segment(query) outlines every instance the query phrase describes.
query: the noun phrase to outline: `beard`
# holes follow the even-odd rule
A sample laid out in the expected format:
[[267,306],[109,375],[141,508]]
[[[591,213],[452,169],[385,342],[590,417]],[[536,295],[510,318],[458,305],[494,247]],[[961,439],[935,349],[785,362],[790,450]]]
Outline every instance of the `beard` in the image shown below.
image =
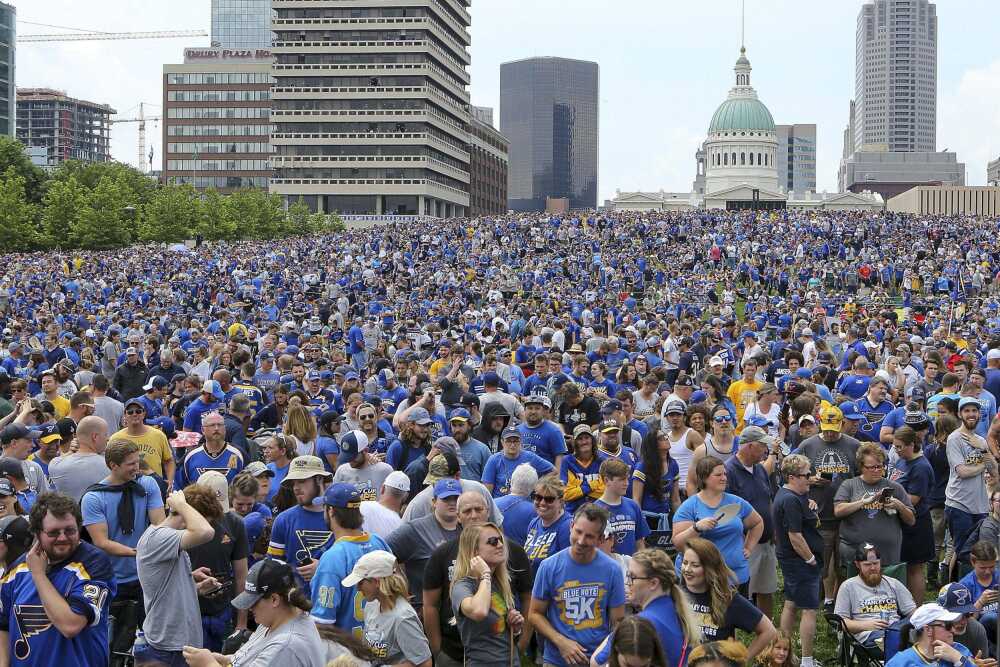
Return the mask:
[[880,582],[882,578],[881,571],[877,572],[871,573],[860,572],[859,575],[864,583],[868,586],[872,588],[876,587]]

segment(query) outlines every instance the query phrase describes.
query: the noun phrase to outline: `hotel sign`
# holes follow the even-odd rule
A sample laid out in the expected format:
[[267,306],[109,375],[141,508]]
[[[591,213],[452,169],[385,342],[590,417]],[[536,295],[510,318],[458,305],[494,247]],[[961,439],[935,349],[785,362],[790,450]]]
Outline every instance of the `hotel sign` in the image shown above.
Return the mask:
[[234,49],[212,48],[187,48],[184,52],[184,60],[186,64],[201,62],[231,62],[271,60],[272,54],[270,49]]

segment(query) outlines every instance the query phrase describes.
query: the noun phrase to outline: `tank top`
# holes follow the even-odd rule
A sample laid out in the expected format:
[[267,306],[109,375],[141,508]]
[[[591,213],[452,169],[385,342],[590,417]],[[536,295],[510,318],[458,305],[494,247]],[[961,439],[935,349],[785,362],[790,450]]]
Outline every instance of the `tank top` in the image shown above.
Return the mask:
[[686,484],[688,472],[693,454],[687,445],[687,438],[693,429],[687,428],[684,433],[679,439],[675,441],[670,438],[670,431],[665,432],[671,445],[670,450],[670,456],[678,463],[679,485],[682,490],[686,490]]
[[737,451],[735,438],[730,451],[726,452],[722,452],[714,446],[714,442],[710,433],[706,433],[705,440],[706,456],[712,456],[724,462]]

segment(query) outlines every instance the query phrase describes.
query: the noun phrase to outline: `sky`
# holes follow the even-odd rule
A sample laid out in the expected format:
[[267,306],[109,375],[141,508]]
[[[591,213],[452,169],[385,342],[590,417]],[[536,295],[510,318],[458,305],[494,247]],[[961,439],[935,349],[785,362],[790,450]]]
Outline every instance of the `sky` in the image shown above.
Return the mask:
[[[600,67],[600,130],[599,201],[614,197],[617,191],[690,191],[695,173],[694,152],[705,137],[710,118],[733,84],[733,68],[740,46],[740,0],[472,0],[472,103],[495,108],[498,127],[500,63],[535,56],[556,56],[596,61]],[[753,70],[751,81],[777,123],[815,123],[817,127],[817,191],[833,191],[854,87],[856,17],[863,0],[746,0],[745,42]],[[938,0],[938,150],[951,149],[966,166],[966,184],[985,185],[986,162],[1000,157],[1000,49],[996,45],[995,27],[1000,24],[1000,3],[996,0]],[[112,105],[122,116],[135,117],[139,102],[162,105],[162,64],[182,62],[183,47],[209,45],[206,38],[20,44],[17,53],[17,86],[64,89],[69,95]],[[210,0],[7,0],[17,7],[19,20],[99,31],[210,30]],[[137,163],[137,125],[115,125],[112,134],[112,157],[133,164]],[[154,168],[160,167],[162,125],[147,122],[147,140],[155,147]],[[54,28],[18,23],[18,34],[63,32]],[[147,106],[147,116],[162,112],[159,106]]]

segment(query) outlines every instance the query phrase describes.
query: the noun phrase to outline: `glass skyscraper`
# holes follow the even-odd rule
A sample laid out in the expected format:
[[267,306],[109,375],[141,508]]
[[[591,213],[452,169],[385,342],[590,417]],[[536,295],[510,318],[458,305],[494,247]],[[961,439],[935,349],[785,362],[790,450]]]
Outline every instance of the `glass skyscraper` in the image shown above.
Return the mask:
[[15,136],[16,95],[15,72],[16,22],[16,8],[0,1],[0,135]]
[[571,208],[595,208],[597,204],[599,115],[599,68],[597,63],[562,58],[544,57],[506,63],[501,66],[500,107],[500,130],[510,140],[508,206],[514,211],[540,211],[545,209],[547,197],[568,199]]
[[272,38],[271,25],[271,0],[212,0],[211,13],[211,39],[213,47],[240,49],[267,49],[271,47]]

